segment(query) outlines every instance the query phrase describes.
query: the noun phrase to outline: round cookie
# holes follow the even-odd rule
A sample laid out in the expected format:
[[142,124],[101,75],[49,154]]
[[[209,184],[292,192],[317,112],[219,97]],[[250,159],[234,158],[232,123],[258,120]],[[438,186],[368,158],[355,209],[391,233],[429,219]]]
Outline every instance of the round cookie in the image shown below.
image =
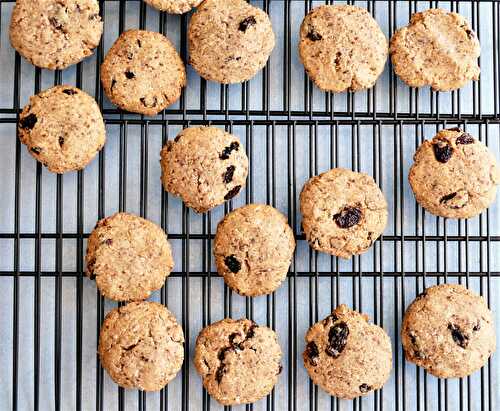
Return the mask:
[[97,0],[17,0],[12,14],[9,33],[12,46],[24,57],[36,66],[53,70],[66,68],[81,61],[92,54],[94,48],[98,46],[103,30],[103,24],[99,15],[99,4]]
[[148,4],[162,11],[173,14],[182,14],[188,12],[193,8],[198,6],[203,0],[143,0]]
[[245,185],[248,172],[248,160],[244,148],[235,136],[215,127],[193,127],[182,130],[173,141],[168,141],[161,151],[162,182],[165,190],[176,196],[180,196],[186,205],[200,213],[205,212],[237,195],[241,188]]
[[94,99],[86,93],[79,89],[68,85],[61,85],[45,90],[32,97],[21,113],[18,125],[18,135],[22,143],[26,145],[30,154],[48,168],[51,172],[60,173],[83,169],[96,155],[103,148],[106,138],[105,125],[99,108]]
[[100,333],[98,351],[101,363],[115,383],[125,388],[134,388],[146,391],[159,391],[173,379],[181,368],[184,358],[184,338],[183,331],[173,314],[166,309],[162,304],[151,302],[134,302],[110,311],[105,318]]
[[443,284],[428,288],[413,301],[406,311],[403,320],[401,334],[406,359],[424,368],[434,376],[442,378],[459,378],[467,376],[484,366],[496,348],[496,339],[492,314],[483,298],[460,285],[454,284]]
[[276,333],[270,328],[259,326],[253,321],[245,319],[236,320],[230,319],[225,319],[205,327],[197,337],[194,358],[194,364],[202,379],[203,385],[210,395],[223,405],[232,405],[252,403],[264,397],[270,393],[277,382],[281,369],[280,361],[282,356]]
[[248,3],[244,0],[205,0],[198,8],[191,18],[188,31],[188,38],[190,57],[190,63],[200,76],[208,80],[215,81],[223,84],[244,82],[255,76],[265,65],[275,45],[275,38],[269,17],[264,11]]
[[173,268],[174,264],[170,245],[163,229],[150,221],[128,213],[117,213],[99,221],[89,237],[86,256],[87,276],[91,279],[95,279],[96,284],[102,295],[116,301],[134,301],[143,300],[149,297],[152,291],[160,289]]
[[130,30],[121,34],[107,54],[101,67],[101,78],[105,93],[113,104],[126,111],[147,115],[155,115],[178,100],[186,83],[186,73],[184,65],[179,55],[170,41],[160,33],[141,30]]
[[372,87],[384,69],[388,54],[388,41],[377,23],[366,9],[351,5],[322,5],[311,10],[305,17],[301,25],[300,31],[299,54],[306,71],[317,87],[324,91],[343,92],[347,90],[356,91]]
[[389,377],[392,367],[392,350],[390,338],[382,328],[374,324],[368,323],[368,316],[349,309],[346,305],[340,305],[329,316],[313,325],[305,335],[306,346],[303,356],[304,365],[312,381],[331,395],[345,399],[351,399],[365,395],[382,387]]
[[382,233],[386,225],[388,213],[386,201],[383,194],[370,175],[341,168],[335,168],[312,178],[305,184],[300,195],[300,205],[302,216],[302,228],[310,245],[313,249],[344,258],[349,258],[353,255],[365,252]]
[[457,89],[465,85],[469,80],[479,80],[480,69],[477,60],[480,54],[480,44],[474,32],[465,18],[458,14],[441,9],[431,9],[412,14],[409,25],[396,31],[390,42],[390,52],[395,73],[407,84],[411,87],[419,87],[430,85],[435,91],[447,91]]
[[500,182],[500,169],[491,151],[482,143],[467,133],[457,128],[441,130],[432,140],[425,140],[414,155],[414,163],[409,172],[409,181],[418,203],[432,214],[449,218],[469,218],[477,215],[490,206],[494,201],[496,193],[496,187]]
[[286,217],[273,207],[266,205],[250,204],[230,212],[218,225],[214,243],[214,253],[218,272],[224,279],[227,285],[241,295],[248,296],[257,296],[271,293],[277,289],[286,277],[295,248],[295,241],[293,231],[287,222]]

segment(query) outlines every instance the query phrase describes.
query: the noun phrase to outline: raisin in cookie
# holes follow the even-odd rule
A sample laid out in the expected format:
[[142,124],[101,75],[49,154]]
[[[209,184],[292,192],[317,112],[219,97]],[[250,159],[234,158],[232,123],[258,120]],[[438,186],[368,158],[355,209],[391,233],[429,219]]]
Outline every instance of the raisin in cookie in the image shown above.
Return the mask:
[[175,317],[162,304],[151,302],[135,302],[115,309],[108,313],[104,321],[100,332],[98,352],[102,366],[107,371],[114,382],[125,388],[134,388],[146,391],[159,391],[173,379],[181,368],[184,358],[184,337],[182,328],[177,322]]
[[226,84],[231,83],[239,83],[251,79],[264,67],[275,45],[275,38],[269,17],[264,11],[242,0],[205,0],[193,15],[189,24],[188,35],[190,58],[190,63],[200,76],[208,80]]
[[418,203],[432,214],[450,218],[469,218],[477,215],[487,208],[493,203],[496,193],[496,187],[500,182],[500,169],[491,151],[482,143],[469,134],[457,128],[441,130],[432,140],[425,140],[414,155],[414,162],[409,173],[409,181]]
[[18,135],[22,143],[26,145],[30,154],[48,168],[51,172],[60,173],[83,169],[96,155],[102,148],[106,139],[105,125],[99,107],[93,98],[78,88],[66,85],[62,85],[45,90],[32,97],[21,113],[18,126]]
[[179,55],[172,44],[166,37],[159,33],[141,30],[130,30],[121,34],[107,54],[101,68],[101,78],[104,90],[111,102],[126,111],[147,115],[155,115],[178,100],[186,83],[186,73],[184,65]]
[[312,178],[305,184],[300,196],[300,205],[302,216],[302,228],[311,247],[320,251],[344,258],[349,258],[353,255],[365,252],[382,233],[387,223],[387,204],[383,194],[370,175],[341,168],[335,168]]
[[145,2],[158,9],[162,11],[166,11],[167,13],[176,14],[182,14],[188,12],[193,8],[198,6],[203,0],[144,0]]
[[388,41],[377,23],[366,9],[357,6],[347,5],[324,5],[315,8],[308,13],[302,22],[300,33],[299,54],[306,71],[315,84],[324,91],[342,92],[347,90],[356,91],[372,87],[382,72],[384,68],[388,53]]
[[465,85],[469,80],[479,80],[480,69],[478,65],[478,58],[480,54],[480,45],[478,39],[465,18],[458,14],[441,9],[430,9],[412,15],[409,25],[396,31],[391,40],[390,49],[391,57],[395,73],[406,83],[412,87],[419,87],[430,85],[434,90],[445,91],[457,89]]
[[168,141],[161,152],[162,181],[165,190],[176,196],[180,196],[186,205],[201,213],[221,204],[237,195],[240,190],[245,184],[248,173],[248,160],[244,148],[235,136],[215,127],[194,127],[185,129],[179,133],[173,141]]
[[365,395],[374,390],[380,389],[388,379],[392,368],[392,350],[390,338],[382,328],[374,324],[370,324],[366,315],[350,310],[346,305],[340,305],[327,317],[310,328],[305,336],[306,346],[303,357],[305,367],[312,381],[331,395],[345,399],[351,399]]
[[194,364],[208,393],[223,405],[231,405],[251,403],[263,398],[270,393],[277,382],[281,369],[281,362],[282,353],[278,342],[276,333],[270,328],[259,326],[253,321],[245,319],[236,320],[230,319],[225,319],[205,327],[197,337],[194,358]]
[[468,376],[485,365],[496,348],[496,339],[492,314],[483,298],[458,284],[443,284],[428,288],[408,307],[403,319],[401,334],[406,359],[424,368],[434,376],[442,378],[455,378]]
[[53,70],[62,69],[79,62],[92,54],[94,48],[98,46],[103,30],[103,24],[99,15],[99,4],[97,0],[17,0],[12,14],[10,26],[10,40],[13,47],[24,57],[36,66]]
[[277,289],[286,277],[291,261],[295,247],[295,242],[293,232],[287,221],[286,217],[273,207],[266,205],[250,204],[235,210],[228,214],[218,225],[214,243],[214,252],[218,273],[223,276],[227,285],[241,295],[250,296],[256,296],[271,293]]
[[99,221],[89,237],[86,258],[88,278],[95,279],[101,294],[108,298],[118,301],[136,301],[148,298],[153,290],[160,289],[173,268],[174,264],[170,245],[162,228],[147,220],[129,213],[118,213]]

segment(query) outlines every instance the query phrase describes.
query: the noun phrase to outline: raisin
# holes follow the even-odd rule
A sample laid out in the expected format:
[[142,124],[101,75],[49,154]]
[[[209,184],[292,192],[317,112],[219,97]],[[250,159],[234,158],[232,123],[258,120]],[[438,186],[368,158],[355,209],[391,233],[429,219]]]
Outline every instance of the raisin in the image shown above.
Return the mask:
[[446,129],[444,130],[448,131],[452,131],[461,132],[462,130],[458,127],[455,127]]
[[246,340],[253,338],[255,335],[255,329],[259,326],[254,322],[252,321],[250,326],[246,334],[245,339]]
[[341,322],[334,325],[330,328],[329,335],[329,344],[325,350],[327,354],[335,358],[339,356],[346,346],[349,333],[349,328],[345,322]]
[[178,142],[181,138],[181,134],[177,135],[174,139],[174,142]]
[[77,94],[77,91],[76,90],[68,89],[64,89],[63,92],[64,93],[68,95],[73,95]]
[[106,239],[105,242],[106,245],[111,246],[113,244],[113,240],[111,239]]
[[62,30],[63,26],[55,17],[50,17],[49,20],[50,24],[54,27],[54,29],[58,30]]
[[312,41],[318,41],[322,39],[322,36],[316,31],[312,28],[310,28],[312,29],[308,32],[307,37],[308,38]]
[[224,348],[219,352],[218,357],[220,364],[216,371],[215,376],[216,381],[220,384],[225,373],[226,373],[224,361],[226,352],[231,351],[233,347],[227,347],[225,348]]
[[448,328],[451,332],[454,342],[462,348],[466,349],[469,341],[469,337],[463,334],[459,327],[457,325],[453,324],[449,323],[451,324],[448,324]]
[[319,361],[319,351],[317,346],[315,342],[309,342],[306,347],[304,355],[309,359],[309,363],[313,366],[317,365]]
[[135,74],[132,72],[128,70],[126,71],[124,72],[126,73],[124,73],[127,79],[131,79],[135,78]]
[[446,202],[456,197],[457,193],[455,192],[441,197],[440,202],[441,204]]
[[440,163],[445,163],[449,161],[451,157],[453,152],[453,148],[449,145],[446,143],[442,142],[438,142],[433,145],[434,154],[437,161],[442,162]]
[[366,393],[372,390],[372,387],[369,385],[365,383],[364,383],[359,386],[360,393]]
[[143,98],[140,98],[141,103],[146,107],[156,107],[157,103],[157,98],[155,97],[153,97],[153,102],[152,100],[151,104],[147,101],[145,97],[141,97]]
[[448,208],[453,209],[460,209],[466,206],[469,200],[469,194],[467,190],[462,189],[455,192],[442,196],[439,201],[440,203]]
[[224,262],[227,267],[230,271],[234,273],[238,273],[241,269],[241,263],[236,259],[234,255],[230,255],[230,256],[225,257]]
[[235,166],[229,166],[226,170],[223,177],[224,183],[229,184],[233,179],[235,168]]
[[471,39],[473,39],[475,35],[473,31],[469,29],[467,29],[466,31],[465,29],[468,38]]
[[472,144],[476,141],[475,140],[471,134],[463,132],[456,140],[456,144],[461,144],[465,145]]
[[246,32],[246,31],[248,28],[249,27],[257,24],[257,22],[254,16],[250,16],[246,18],[239,23],[239,31]]
[[143,47],[142,46],[142,44],[141,40],[137,39],[137,43],[139,48]]
[[360,222],[362,215],[361,209],[354,207],[347,206],[342,209],[340,213],[334,215],[334,219],[338,226],[345,229],[349,228],[356,225]]
[[20,120],[20,124],[21,128],[25,129],[29,129],[29,130],[33,129],[37,122],[37,116],[34,114],[29,114],[29,115],[25,117]]
[[237,185],[239,186],[236,186],[227,193],[224,198],[225,200],[229,200],[236,196],[239,192],[241,188],[241,186]]
[[219,156],[220,160],[224,160],[228,159],[232,151],[238,151],[239,149],[239,143],[237,142],[232,142],[229,146],[225,147],[223,151]]
[[479,331],[481,328],[480,320],[479,319],[476,325],[474,325],[473,330],[474,331]]
[[32,147],[30,150],[36,154],[40,154],[42,150],[40,147]]
[[63,146],[65,141],[64,137],[59,137],[58,141],[61,148]]
[[115,79],[112,79],[110,90],[114,90],[113,89],[117,82]]
[[332,313],[322,321],[323,325],[325,325],[326,326],[330,320],[334,323],[335,322],[339,319],[338,318],[335,313]]

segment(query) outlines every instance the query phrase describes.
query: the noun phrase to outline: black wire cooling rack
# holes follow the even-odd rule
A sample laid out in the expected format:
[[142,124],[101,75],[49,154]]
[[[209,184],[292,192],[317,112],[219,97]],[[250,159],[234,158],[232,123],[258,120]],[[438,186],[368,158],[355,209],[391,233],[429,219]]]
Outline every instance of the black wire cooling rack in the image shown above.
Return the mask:
[[[439,6],[467,16],[482,43],[481,80],[451,94],[409,89],[396,78],[389,63],[374,89],[360,93],[326,94],[313,87],[296,56],[299,23],[310,8],[323,2],[266,0],[251,2],[270,13],[278,41],[268,66],[254,79],[242,85],[222,86],[206,82],[189,69],[189,84],[180,102],[153,119],[120,112],[105,100],[100,84],[99,67],[107,50],[123,29],[139,27],[163,32],[172,39],[187,62],[186,31],[190,15],[172,16],[157,12],[140,1],[100,1],[105,28],[102,44],[91,58],[61,73],[35,69],[11,49],[8,40],[8,25],[14,1],[0,0],[0,193],[0,364],[0,410],[201,410],[221,408],[204,392],[191,360],[196,336],[203,326],[227,316],[252,318],[277,330],[284,355],[282,377],[272,394],[260,402],[240,408],[263,410],[455,410],[500,410],[500,365],[497,354],[484,369],[463,380],[437,380],[404,360],[398,331],[405,308],[424,287],[440,282],[461,282],[485,296],[499,321],[500,313],[500,234],[498,202],[479,217],[468,221],[448,221],[428,215],[416,204],[407,183],[407,173],[415,147],[447,125],[460,126],[484,141],[498,156],[500,144],[499,2],[493,1],[362,1],[350,2],[370,9],[388,37],[416,11]],[[99,296],[92,282],[84,278],[84,257],[87,238],[96,220],[119,210],[133,211],[160,224],[169,233],[177,268],[154,298],[166,304],[182,324],[186,339],[185,363],[180,374],[162,392],[147,394],[117,388],[101,368],[95,352],[100,324],[113,303]],[[367,313],[390,333],[394,350],[394,370],[384,389],[356,401],[336,401],[311,384],[302,365],[303,336],[309,325],[325,316],[340,302]],[[343,166],[372,174],[388,199],[391,217],[385,233],[366,254],[345,261],[312,252],[301,233],[298,195],[307,178],[335,166]],[[274,295],[256,298],[242,298],[225,287],[213,264],[211,243],[218,220],[229,210],[248,202],[265,202],[285,212],[299,242],[287,281]],[[95,96],[103,111],[108,133],[107,145],[95,161],[83,171],[62,176],[52,175],[30,157],[14,135],[19,112],[31,94],[60,82],[74,84]],[[233,202],[199,216],[160,189],[159,148],[183,127],[200,124],[216,125],[241,136],[251,161],[247,186]]]

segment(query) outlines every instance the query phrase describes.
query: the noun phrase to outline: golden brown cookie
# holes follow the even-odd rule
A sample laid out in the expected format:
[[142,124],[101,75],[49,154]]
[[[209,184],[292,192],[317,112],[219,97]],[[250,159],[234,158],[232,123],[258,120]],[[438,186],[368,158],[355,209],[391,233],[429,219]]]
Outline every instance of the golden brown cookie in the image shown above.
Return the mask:
[[162,11],[166,11],[167,13],[176,14],[182,14],[188,12],[193,8],[198,6],[203,0],[144,0],[145,2],[158,9]]
[[483,298],[462,286],[455,284],[443,284],[427,288],[408,308],[404,316],[401,333],[403,347],[405,352],[406,359],[424,368],[434,376],[442,378],[459,378],[467,376],[484,366],[496,348],[496,339],[492,314]]
[[254,322],[246,319],[235,320],[231,319],[225,319],[205,327],[197,337],[194,358],[194,364],[208,393],[222,405],[232,405],[252,403],[264,397],[270,393],[277,382],[281,369],[281,362],[282,353],[278,342],[276,333],[270,328],[259,326]]
[[285,216],[273,207],[266,205],[250,204],[230,212],[218,225],[214,243],[214,252],[218,273],[223,276],[227,285],[241,295],[250,296],[256,296],[272,293],[279,287],[286,277],[295,248],[294,232],[288,224]]
[[317,250],[344,258],[349,258],[353,255],[365,252],[382,233],[386,225],[388,213],[386,201],[383,194],[370,175],[341,168],[335,168],[312,178],[305,184],[300,195],[300,205],[302,216],[302,228],[311,247]]
[[146,391],[159,391],[174,378],[182,366],[184,359],[184,338],[183,331],[173,314],[168,311],[163,305],[152,302],[133,302],[109,312],[104,320],[100,333],[98,351],[101,363],[115,383],[125,388],[134,388]]
[[244,0],[205,0],[193,15],[190,22],[188,32],[190,63],[200,76],[208,80],[224,83],[239,83],[251,79],[264,67],[275,45],[275,38],[269,17],[264,11],[248,3]]
[[374,324],[368,323],[368,316],[349,309],[346,305],[340,305],[327,317],[310,328],[305,336],[306,348],[303,354],[304,365],[314,383],[318,385],[331,395],[345,399],[351,399],[365,395],[382,387],[390,376],[392,365],[392,350],[390,338],[382,328]]
[[469,218],[478,215],[492,204],[495,199],[497,187],[500,182],[500,169],[491,151],[482,143],[469,134],[458,128],[441,130],[432,140],[425,140],[414,155],[414,163],[409,172],[409,181],[416,198],[420,205],[432,214],[449,218]]
[[166,37],[159,33],[141,30],[130,30],[121,34],[107,54],[101,67],[101,80],[106,94],[112,103],[124,110],[145,115],[155,115],[178,100],[186,83],[186,72],[183,62],[172,44]]
[[180,196],[186,205],[201,213],[209,210],[236,196],[245,184],[248,173],[248,160],[244,148],[237,137],[216,127],[191,127],[181,131],[173,141],[168,141],[161,153],[162,181],[165,190],[176,196]]
[[68,85],[61,85],[45,90],[32,97],[21,113],[18,126],[18,135],[22,143],[26,145],[30,154],[48,168],[51,172],[60,173],[83,169],[94,158],[104,145],[106,138],[105,125],[99,107],[94,99],[86,93],[79,89]]
[[412,14],[409,25],[396,31],[391,40],[390,51],[394,70],[399,77],[411,87],[419,87],[430,85],[434,90],[447,91],[460,88],[470,81],[479,79],[480,69],[478,65],[478,58],[480,54],[480,45],[476,35],[465,18],[458,14],[441,9],[431,9]]
[[99,44],[103,29],[103,24],[99,15],[99,4],[97,0],[17,0],[12,14],[9,33],[12,46],[24,57],[36,66],[53,70],[62,69],[79,62],[92,54],[93,50]]
[[356,91],[372,87],[382,72],[384,68],[388,53],[388,41],[377,23],[366,9],[351,5],[322,5],[311,10],[303,20],[300,31],[299,54],[306,71],[315,84],[324,91],[342,92],[347,90]]
[[86,256],[87,276],[95,281],[102,295],[115,301],[134,301],[143,300],[149,297],[152,291],[160,289],[173,268],[174,264],[170,245],[163,229],[150,221],[128,213],[117,213],[99,221],[89,237]]

